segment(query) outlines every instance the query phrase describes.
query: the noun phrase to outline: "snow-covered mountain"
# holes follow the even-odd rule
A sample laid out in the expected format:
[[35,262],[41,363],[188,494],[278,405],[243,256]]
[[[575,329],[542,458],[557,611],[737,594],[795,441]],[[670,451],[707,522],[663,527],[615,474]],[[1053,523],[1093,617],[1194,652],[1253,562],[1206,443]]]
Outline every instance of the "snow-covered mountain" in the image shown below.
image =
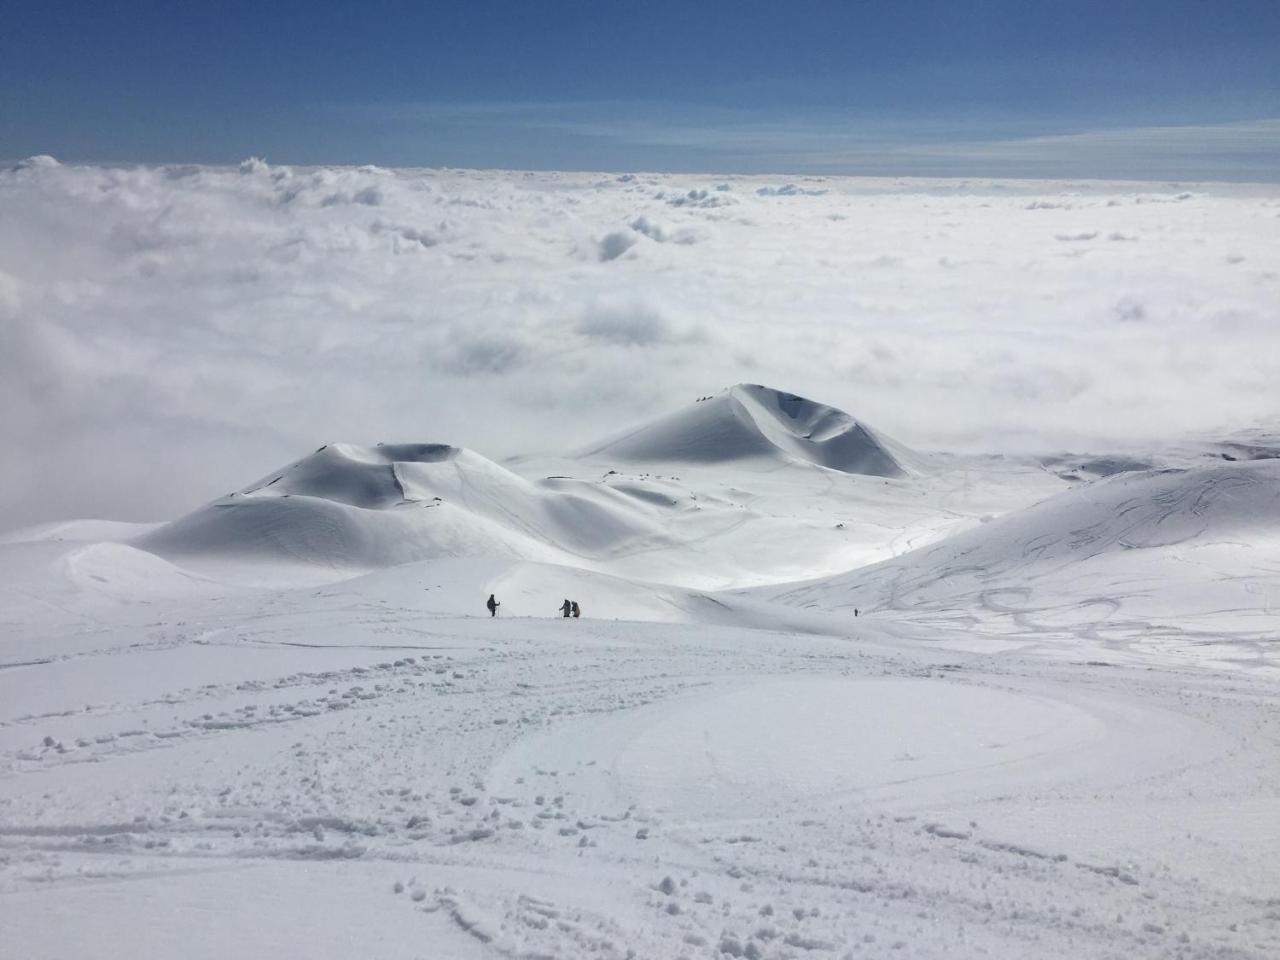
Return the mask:
[[[962,491],[957,471],[924,470],[925,459],[831,407],[759,385],[740,385],[567,457],[500,465],[474,452],[443,444],[331,444],[219,500],[130,541],[133,546],[182,563],[272,562],[334,569],[335,576],[415,561],[486,557],[563,565],[634,579],[703,589],[791,581],[893,555],[909,542],[975,519],[990,508],[965,477]],[[1029,464],[1030,491],[1019,481],[1002,480],[1002,506],[1017,505],[1066,483]]]
[[599,484],[559,480],[529,481],[474,452],[442,444],[391,444],[366,447],[340,443],[329,445],[259,481],[135,541],[135,545],[167,556],[232,555],[271,558],[338,567],[370,568],[445,557],[499,556],[552,562],[607,553],[635,540],[660,536],[655,506]]
[[971,960],[1273,960],[1280,955],[1280,781],[1276,382],[1280,381],[1280,194],[1275,185],[442,170],[317,166],[83,165],[39,157],[0,172],[0,959],[513,960]]
[[[1273,821],[1280,782],[1280,671],[1273,620],[1280,600],[1280,467],[1266,443],[1200,444],[1176,452],[1008,457],[914,452],[832,407],[762,386],[739,386],[568,454],[500,462],[449,444],[330,444],[184,516],[158,526],[72,521],[10,533],[0,543],[0,919],[22,957],[85,956],[85,942],[127,943],[129,957],[348,956],[515,958],[969,956],[1268,958],[1280,949]],[[558,615],[564,598],[580,602],[580,620]]]
[[739,384],[718,395],[700,400],[692,410],[681,410],[584,451],[586,455],[648,464],[677,463],[721,463],[756,459],[776,462],[801,461],[852,474],[899,478],[907,473],[906,465],[917,459],[904,447],[880,435],[842,411],[808,399],[755,384]]

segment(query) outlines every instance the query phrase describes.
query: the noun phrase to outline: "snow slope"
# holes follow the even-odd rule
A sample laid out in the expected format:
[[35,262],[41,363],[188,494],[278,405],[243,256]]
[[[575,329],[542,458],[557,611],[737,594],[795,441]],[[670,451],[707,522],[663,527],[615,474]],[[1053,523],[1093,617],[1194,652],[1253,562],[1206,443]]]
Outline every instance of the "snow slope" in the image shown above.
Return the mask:
[[210,554],[281,560],[341,568],[372,568],[437,557],[506,556],[549,562],[608,553],[633,540],[659,536],[654,509],[603,486],[547,482],[533,484],[475,453],[441,444],[359,446],[333,443],[248,487],[133,541],[137,546],[164,555],[198,558]]
[[[905,958],[1271,960],[1280,955],[1280,684],[1276,669],[1274,482],[1275,435],[1221,433],[1275,420],[1280,358],[1275,186],[758,177],[350,168],[73,166],[43,160],[0,173],[0,528],[58,519],[0,541],[0,958],[210,958]],[[66,516],[174,517],[325,437],[372,438],[371,433],[431,441],[455,437],[494,458],[436,444],[331,448],[154,530]],[[620,436],[619,426],[744,378],[789,383],[856,416],[760,387],[737,387]],[[922,457],[862,424],[862,417],[926,451]],[[580,621],[553,615],[565,596],[582,602]],[[1215,444],[1169,451],[1190,430]]]
[[898,478],[907,473],[904,464],[913,458],[908,450],[870,430],[839,409],[760,385],[740,384],[720,394],[699,401],[692,410],[682,410],[585,451],[583,455],[646,463],[715,463],[753,459],[784,461],[792,459],[847,473]]
[[802,586],[766,592],[776,599],[801,606],[848,611],[852,606],[868,612],[1034,643],[1064,642],[1071,656],[1097,646],[1110,653],[1165,654],[1262,667],[1276,663],[1275,617],[1280,605],[1280,459],[1175,469],[1122,473],[1072,490],[889,561]]
[[[21,958],[486,958],[911,958],[1270,960],[1279,954],[1280,680],[1272,622],[1280,581],[1280,461],[1229,461],[1203,454],[1030,457],[914,455],[836,411],[763,388],[736,389],[573,456],[497,463],[446,444],[330,445],[188,515],[151,529],[78,522],[10,537],[0,545],[0,949]],[[581,620],[556,615],[564,597],[582,603]],[[1122,471],[1171,459],[1182,469]]]
[[[1280,946],[1274,810],[1280,783],[1274,676],[1147,665],[1107,667],[1012,653],[976,654],[903,639],[873,622],[833,636],[749,626],[602,620],[564,621],[539,608],[532,616],[439,613],[466,582],[476,605],[507,573],[480,560],[401,566],[317,588],[215,587],[204,595],[94,592],[92,578],[57,598],[67,619],[31,612],[5,626],[0,684],[0,913],[7,949],[22,957],[351,957],[814,957],[869,956],[1043,958],[1182,956],[1268,960]],[[14,640],[43,645],[46,662],[20,664],[9,659]]]
[[[589,570],[635,580],[703,590],[791,581],[880,559],[970,521],[991,509],[1020,505],[1066,484],[1031,463],[974,485],[968,467],[923,470],[924,459],[857,423],[843,411],[761,386],[737,386],[712,399],[672,413],[617,440],[596,444],[573,456],[499,465],[471,451],[442,444],[330,444],[238,491],[129,541],[132,545],[200,570],[250,562],[292,566],[298,576],[339,578],[402,563],[451,557],[496,557]],[[806,508],[814,496],[826,501]]]

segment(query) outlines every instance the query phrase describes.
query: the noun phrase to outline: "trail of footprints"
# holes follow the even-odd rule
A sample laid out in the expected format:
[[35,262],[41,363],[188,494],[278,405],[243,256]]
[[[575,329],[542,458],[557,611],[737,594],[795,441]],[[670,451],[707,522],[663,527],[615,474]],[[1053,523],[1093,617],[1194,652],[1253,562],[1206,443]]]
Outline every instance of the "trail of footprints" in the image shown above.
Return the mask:
[[[675,663],[609,655],[608,670],[632,675],[589,697],[592,668],[563,674],[531,655],[509,654],[462,662],[444,655],[410,657],[344,670],[292,674],[274,681],[204,686],[147,703],[148,709],[249,697],[259,701],[193,716],[161,732],[128,730],[85,744],[38,743],[18,757],[14,766],[25,773],[189,738],[236,735],[269,724],[301,724],[283,764],[242,768],[230,784],[176,783],[154,809],[102,823],[0,826],[0,863],[12,882],[57,882],[63,856],[355,859],[404,863],[404,877],[391,892],[416,909],[438,912],[500,956],[661,956],[774,958],[900,956],[943,916],[956,920],[955,955],[975,955],[1036,930],[1051,929],[1086,953],[1102,945],[1143,956],[1261,958],[1280,942],[1280,903],[1229,904],[1229,926],[1195,941],[1180,928],[1202,890],[1163,873],[1130,864],[1099,864],[989,836],[980,827],[853,811],[822,821],[784,810],[773,820],[684,829],[634,805],[602,810],[583,805],[573,787],[583,769],[531,769],[506,792],[487,791],[484,778],[494,758],[532,726],[576,715],[624,710],[671,697],[706,678],[709,665],[696,658]],[[587,861],[622,878],[650,873],[651,883],[634,891],[653,921],[640,931],[620,929],[614,920],[527,893],[507,898],[429,882],[439,865],[460,864],[499,869],[539,847],[570,848]],[[438,766],[428,778],[395,782],[395,771],[409,771],[423,743],[433,745],[423,756]],[[435,748],[451,738],[466,742],[456,755]],[[1063,890],[1088,892],[1075,903],[1058,901]],[[830,671],[830,663],[792,664],[793,668]],[[315,730],[306,721],[324,716],[337,722]],[[494,703],[504,703],[504,717],[491,714]],[[1064,870],[1085,881],[1061,882]],[[371,723],[380,729],[372,742],[365,728]],[[309,696],[273,699],[292,690]]]

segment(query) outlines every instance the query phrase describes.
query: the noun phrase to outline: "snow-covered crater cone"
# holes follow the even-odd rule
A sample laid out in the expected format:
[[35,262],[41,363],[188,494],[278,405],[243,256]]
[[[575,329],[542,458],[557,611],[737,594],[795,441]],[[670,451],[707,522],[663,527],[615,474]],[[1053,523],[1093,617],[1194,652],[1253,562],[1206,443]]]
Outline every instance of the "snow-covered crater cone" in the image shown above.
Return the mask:
[[[679,542],[707,542],[742,525],[753,516],[737,494],[700,499],[690,491],[662,481],[623,476],[611,466],[625,463],[711,465],[733,462],[802,468],[786,472],[796,478],[813,477],[810,466],[879,478],[904,478],[915,456],[836,409],[758,385],[740,385],[547,469],[552,475],[532,480],[467,449],[436,443],[360,445],[332,443],[242,489],[132,540],[132,545],[167,558],[272,561],[311,566],[366,569],[452,557],[484,557],[600,569],[625,557],[650,556]],[[642,563],[641,579],[668,581],[691,572],[688,566]],[[586,471],[586,478],[562,475]]]
[[839,409],[760,385],[740,384],[714,397],[702,401],[583,452],[585,456],[608,457],[635,462],[669,462],[714,463],[755,458],[804,461],[841,472],[891,478],[903,477],[916,458],[908,449],[876,433]]
[[164,556],[217,556],[291,561],[298,563],[371,568],[442,557],[487,556],[550,562],[604,553],[638,537],[657,535],[645,509],[624,494],[596,484],[534,483],[473,452],[444,444],[392,444],[369,447],[343,443],[328,445],[255,483],[133,541],[134,545]]
[[372,509],[392,507],[415,498],[407,492],[400,473],[415,464],[441,464],[456,461],[465,451],[447,444],[381,444],[375,447],[364,447],[342,442],[321,447],[313,454],[269,475],[239,492],[242,496],[278,496],[293,495],[319,497],[361,508]]

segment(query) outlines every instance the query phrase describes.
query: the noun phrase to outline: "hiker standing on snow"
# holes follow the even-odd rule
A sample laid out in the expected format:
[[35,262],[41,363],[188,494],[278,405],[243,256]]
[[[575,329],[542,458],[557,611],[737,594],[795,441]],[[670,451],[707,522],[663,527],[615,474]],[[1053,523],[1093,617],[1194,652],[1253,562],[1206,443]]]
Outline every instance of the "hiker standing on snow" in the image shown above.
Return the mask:
[[579,618],[581,613],[580,607],[577,601],[573,601],[571,605],[571,610],[573,618]]
[[492,617],[496,616],[496,610],[500,604],[495,598],[495,595],[491,593],[487,601],[486,605]]
[[564,618],[570,618],[572,607],[571,601],[566,598],[563,602],[562,606],[559,608]]

